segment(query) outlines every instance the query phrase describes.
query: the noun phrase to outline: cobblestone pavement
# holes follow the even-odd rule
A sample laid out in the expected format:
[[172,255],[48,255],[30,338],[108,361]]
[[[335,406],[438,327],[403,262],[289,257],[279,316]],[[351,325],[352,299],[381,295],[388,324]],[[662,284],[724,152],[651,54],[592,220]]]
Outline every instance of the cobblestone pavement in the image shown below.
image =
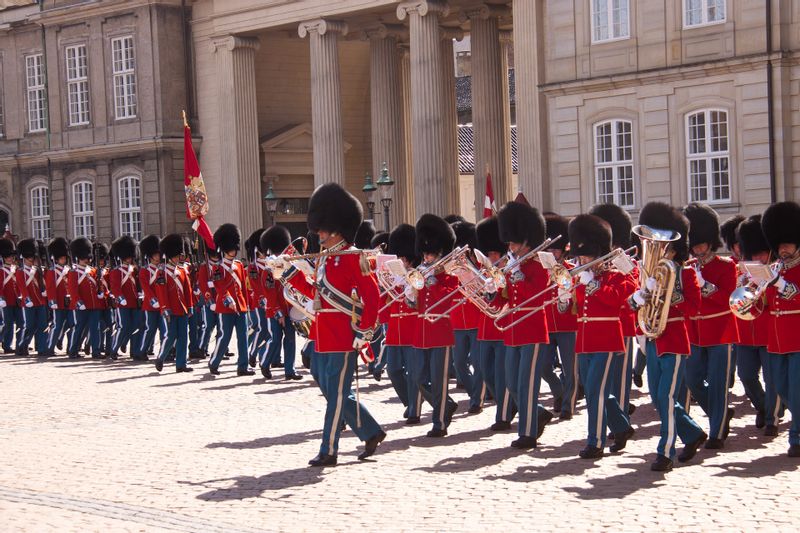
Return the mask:
[[[514,433],[492,434],[487,428],[493,421],[493,405],[478,415],[466,415],[466,396],[450,386],[460,406],[446,439],[425,438],[429,425],[405,426],[400,419],[403,411],[387,381],[361,380],[361,396],[389,434],[373,461],[357,461],[361,445],[348,430],[342,440],[338,467],[324,470],[306,468],[306,462],[318,452],[323,410],[323,400],[307,372],[303,381],[283,381],[281,370],[272,381],[236,375],[232,360],[224,363],[221,376],[212,378],[199,363],[194,374],[175,374],[171,365],[159,376],[151,365],[56,358],[45,360],[1,356],[0,368],[3,414],[0,424],[0,531],[142,531],[411,530],[592,530],[798,530],[799,460],[787,458],[786,421],[778,438],[769,440],[753,427],[754,412],[737,384],[731,401],[738,411],[725,451],[701,450],[694,462],[663,476],[649,471],[659,426],[645,393],[634,390],[636,436],[624,452],[595,462],[576,458],[585,438],[586,418],[582,407],[573,421],[550,424],[535,451],[521,452],[508,447]],[[707,428],[707,420],[694,408],[698,421]],[[553,403],[545,391],[542,399],[548,408]]]

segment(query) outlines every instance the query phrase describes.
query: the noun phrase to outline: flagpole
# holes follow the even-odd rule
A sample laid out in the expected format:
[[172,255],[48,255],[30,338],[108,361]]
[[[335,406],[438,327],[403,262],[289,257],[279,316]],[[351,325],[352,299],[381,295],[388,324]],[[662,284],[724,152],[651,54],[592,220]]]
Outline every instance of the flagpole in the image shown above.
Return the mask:
[[184,127],[189,127],[188,124],[186,112],[185,110],[182,110],[182,116]]

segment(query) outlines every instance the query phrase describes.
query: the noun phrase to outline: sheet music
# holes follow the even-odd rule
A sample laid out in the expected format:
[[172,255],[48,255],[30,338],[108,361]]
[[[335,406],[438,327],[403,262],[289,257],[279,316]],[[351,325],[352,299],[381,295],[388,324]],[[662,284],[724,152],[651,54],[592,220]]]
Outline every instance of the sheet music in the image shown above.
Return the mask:
[[741,262],[740,264],[755,283],[759,284],[771,281],[774,275],[770,266],[762,264],[759,262]]
[[406,273],[406,269],[401,259],[393,258],[395,259],[390,259],[383,263],[382,267],[392,274],[397,277],[405,277]]
[[553,253],[544,251],[540,251],[538,254],[539,261],[545,269],[550,270],[557,265],[557,261]]
[[473,251],[476,258],[479,263],[482,267],[487,269],[492,267],[491,260],[478,249],[474,249]]
[[615,257],[612,261],[613,266],[624,274],[628,274],[635,269],[635,265],[628,255],[624,253],[622,253]]

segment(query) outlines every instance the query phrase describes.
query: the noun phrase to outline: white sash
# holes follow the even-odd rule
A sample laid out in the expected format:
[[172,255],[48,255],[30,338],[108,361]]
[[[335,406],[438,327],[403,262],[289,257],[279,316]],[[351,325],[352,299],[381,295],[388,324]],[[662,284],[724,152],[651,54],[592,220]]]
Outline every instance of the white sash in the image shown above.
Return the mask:
[[70,270],[70,266],[66,266],[60,267],[58,266],[55,268],[56,278],[55,284],[57,288],[61,284],[68,274]]
[[177,267],[167,265],[165,270],[169,275],[172,279],[175,285],[182,298],[184,293],[184,289],[181,281],[177,273]]
[[3,284],[3,286],[7,285],[10,280],[14,277],[16,270],[16,266],[11,265],[13,266],[3,266],[2,270],[5,274]]
[[234,269],[231,268],[231,266],[234,262],[233,261],[229,262],[223,259],[222,264],[223,269],[230,275],[231,275],[241,292],[242,286],[242,281],[238,277]]
[[121,287],[125,285],[131,278],[133,274],[134,270],[133,265],[127,265],[127,269],[126,270],[124,265],[118,267],[124,272],[124,276],[121,282]]

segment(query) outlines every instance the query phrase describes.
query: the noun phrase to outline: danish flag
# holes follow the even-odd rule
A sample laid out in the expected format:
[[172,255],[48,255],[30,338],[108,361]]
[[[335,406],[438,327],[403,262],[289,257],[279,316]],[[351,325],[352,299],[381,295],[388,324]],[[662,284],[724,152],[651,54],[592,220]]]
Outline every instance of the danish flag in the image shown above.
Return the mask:
[[491,217],[492,215],[496,213],[496,206],[493,192],[491,174],[487,171],[486,182],[486,186],[483,210],[483,218]]

